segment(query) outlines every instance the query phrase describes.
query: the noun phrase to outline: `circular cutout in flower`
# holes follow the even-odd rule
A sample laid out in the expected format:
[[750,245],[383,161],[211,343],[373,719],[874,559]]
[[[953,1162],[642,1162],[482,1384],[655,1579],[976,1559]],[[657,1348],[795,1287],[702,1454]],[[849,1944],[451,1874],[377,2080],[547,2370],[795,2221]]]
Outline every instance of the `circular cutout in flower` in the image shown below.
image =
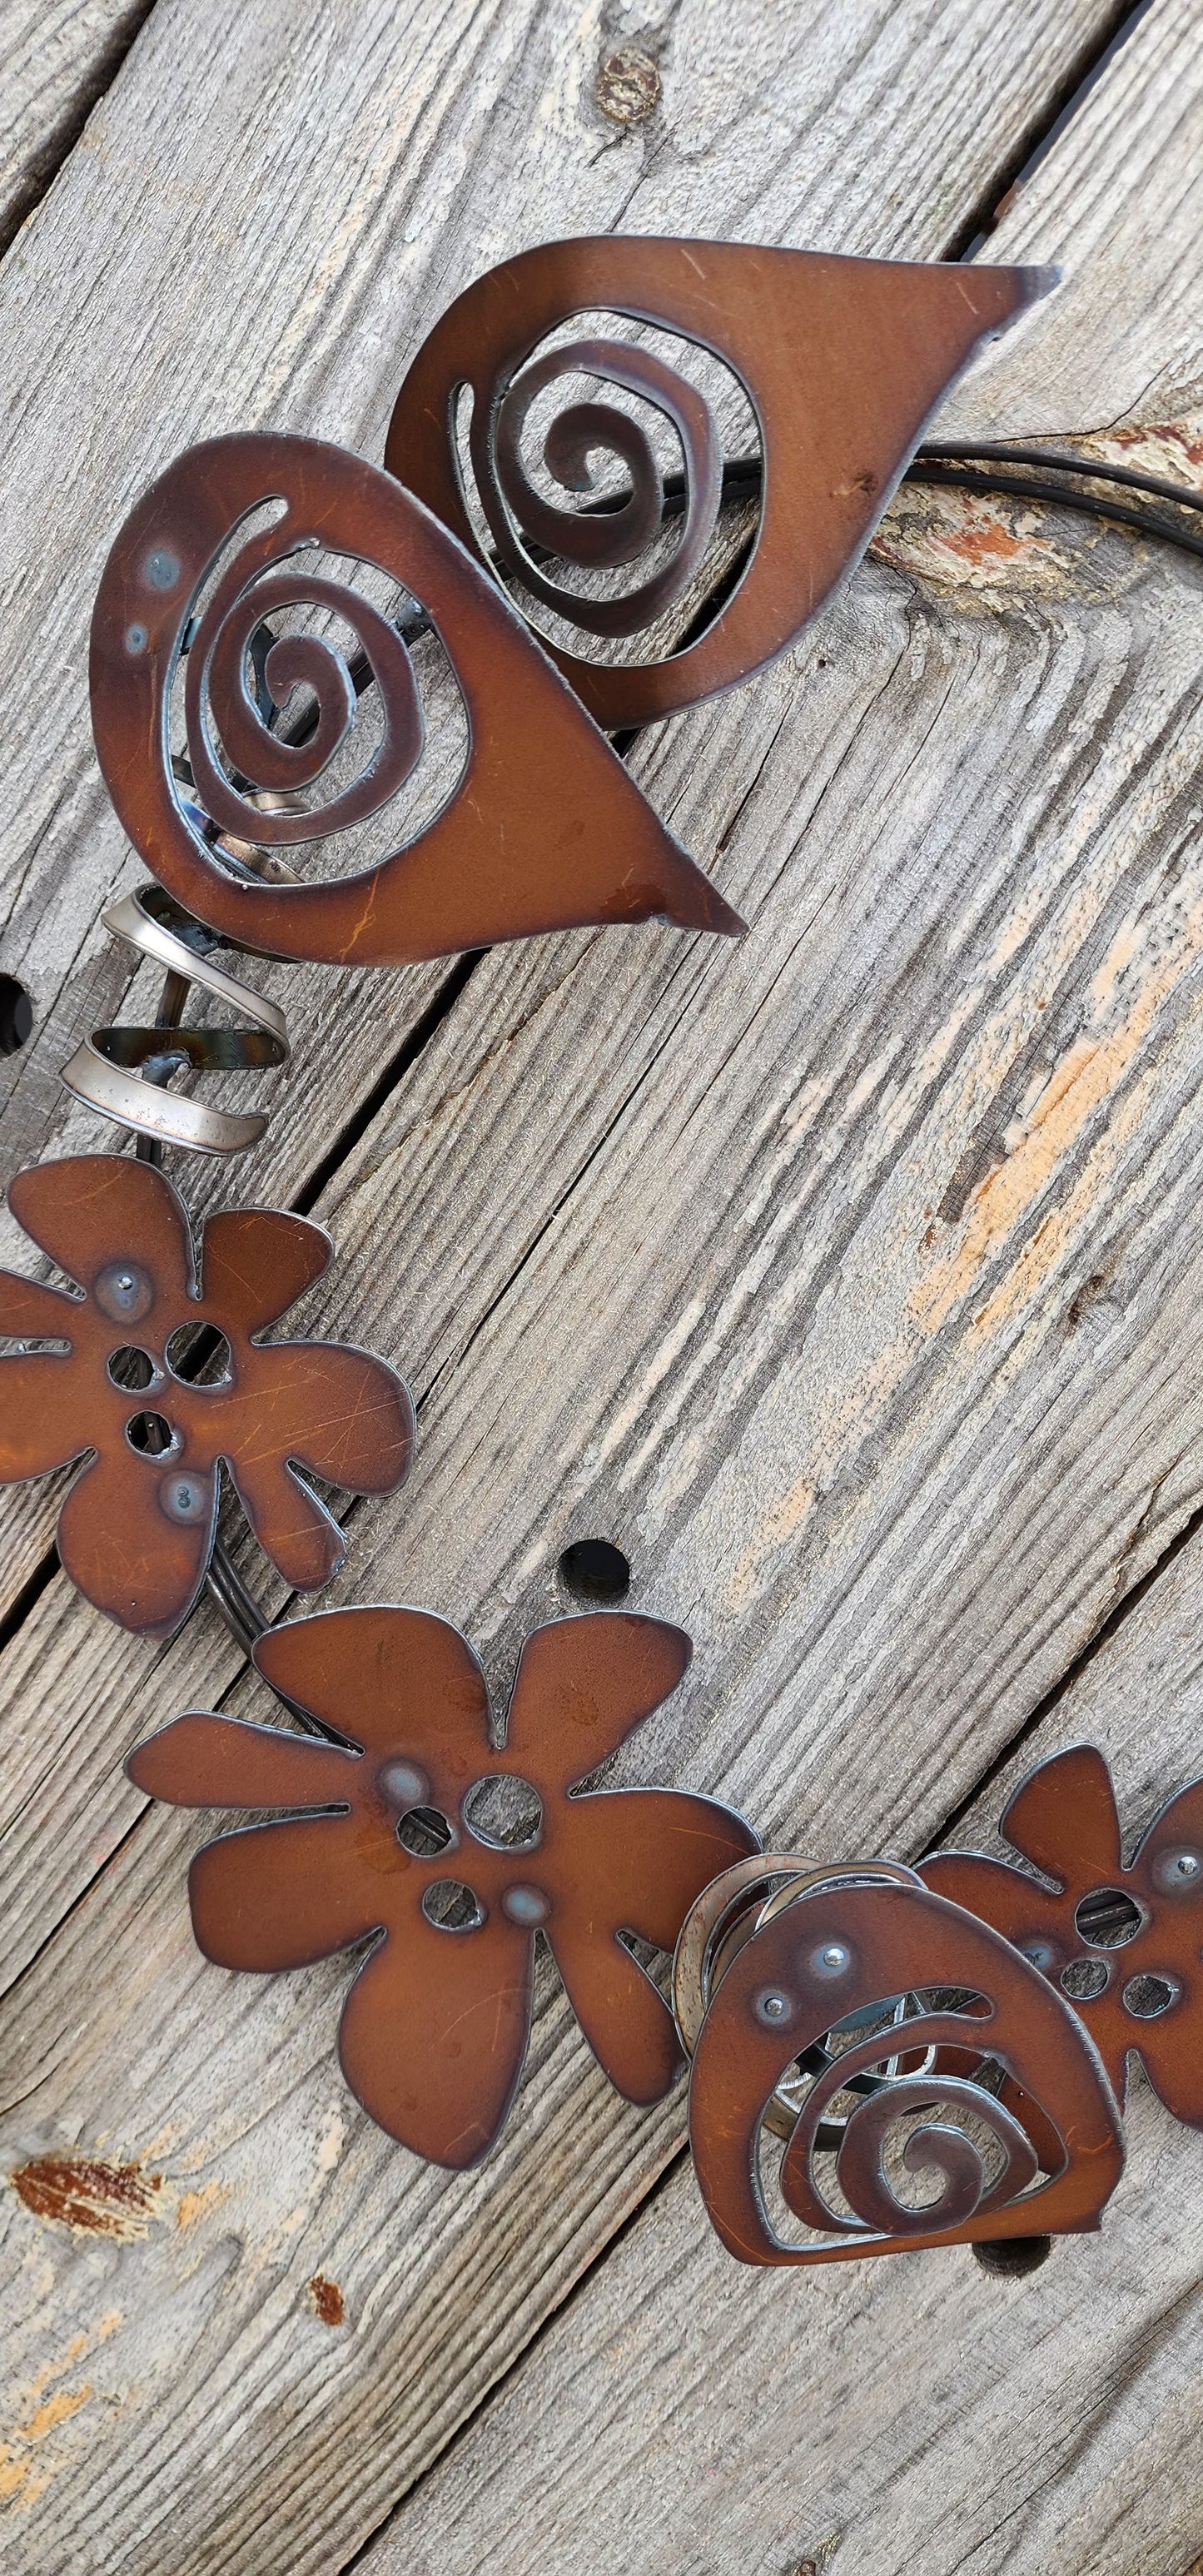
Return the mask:
[[8,1202],[26,1232],[83,1293],[74,1294],[0,1271],[0,1336],[25,1346],[0,1358],[0,1483],[34,1478],[93,1453],[65,1497],[56,1532],[61,1563],[81,1593],[120,1624],[139,1633],[167,1635],[186,1617],[203,1583],[214,1544],[221,1464],[227,1466],[255,1536],[287,1582],[305,1591],[321,1587],[343,1562],[343,1534],[296,1467],[356,1493],[387,1494],[405,1478],[412,1456],[415,1415],[405,1384],[383,1361],[354,1347],[313,1341],[267,1342],[260,1337],[326,1269],[333,1254],[329,1236],[307,1219],[259,1208],[217,1213],[204,1226],[199,1279],[185,1203],[160,1170],[126,1156],[94,1155],[41,1164],[17,1175]]
[[1066,1994],[1088,2028],[1122,2104],[1128,2053],[1135,2050],[1163,2104],[1184,2123],[1203,2127],[1203,1781],[1192,1782],[1160,1810],[1125,1867],[1115,1797],[1108,1765],[1098,1748],[1081,1744],[1048,1759],[1021,1784],[1002,1815],[1000,1832],[1055,1888],[1009,1864],[978,1853],[940,1852],[923,1861],[920,1874],[931,1888],[990,1923]]
[[334,1610],[267,1632],[253,1652],[271,1686],[347,1739],[346,1747],[213,1715],[188,1714],[134,1750],[127,1771],[142,1790],[180,1805],[292,1809],[290,1819],[245,1828],[206,1845],[191,1863],[192,1922],[201,1950],[219,1965],[264,1973],[302,1966],[376,1935],[344,2005],[338,2051],[350,2087],[379,2126],[424,2158],[459,2170],[478,2163],[501,2132],[520,2075],[529,2036],[535,1932],[546,1935],[583,2034],[616,2090],[639,2104],[661,2099],[682,2069],[673,2016],[622,1934],[670,1952],[692,1903],[711,1878],[759,1845],[743,1818],[709,1798],[659,1788],[580,1793],[577,1787],[676,1686],[690,1658],[689,1639],[656,1618],[605,1612],[551,1623],[524,1643],[501,1749],[491,1741],[485,1677],[465,1640],[442,1618],[410,1608]]

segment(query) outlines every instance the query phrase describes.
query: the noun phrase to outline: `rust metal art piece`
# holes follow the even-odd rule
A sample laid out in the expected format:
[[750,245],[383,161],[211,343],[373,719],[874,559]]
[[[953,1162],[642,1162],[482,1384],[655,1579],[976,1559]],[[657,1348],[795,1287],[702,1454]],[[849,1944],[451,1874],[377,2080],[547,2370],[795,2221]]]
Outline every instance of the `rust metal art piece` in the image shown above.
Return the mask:
[[[1056,280],[1053,269],[908,264],[708,241],[602,236],[545,244],[504,262],[467,287],[427,337],[405,376],[389,428],[385,465],[467,544],[474,536],[457,450],[457,407],[465,388],[472,397],[467,441],[475,494],[500,565],[542,607],[598,638],[644,637],[685,594],[705,555],[718,515],[724,472],[719,422],[702,392],[646,344],[593,332],[546,347],[549,336],[578,316],[613,313],[709,349],[739,380],[759,427],[760,523],[746,569],[706,628],[637,665],[604,662],[542,639],[598,724],[611,729],[640,723],[697,702],[758,670],[792,643],[864,550],[933,412],[984,338],[997,334]],[[670,422],[684,464],[676,546],[622,597],[588,595],[549,576],[547,561],[598,571],[633,565],[661,533],[667,489],[641,421],[613,401],[571,399],[542,436],[542,463],[563,492],[590,493],[590,455],[605,449],[625,466],[630,486],[599,505],[568,510],[540,493],[522,449],[530,411],[550,386],[575,377],[622,390]]]
[[[206,1956],[227,1967],[264,1972],[296,1967],[372,1939],[343,2009],[338,2052],[349,2084],[374,2121],[421,2156],[454,2169],[475,2165],[491,2148],[506,2118],[521,2071],[529,2033],[535,1932],[545,1933],[581,2028],[610,2081],[631,2101],[652,2103],[668,2092],[683,2062],[671,2013],[621,1935],[670,1951],[693,1899],[715,1874],[756,1847],[743,1819],[709,1798],[656,1788],[579,1793],[579,1785],[678,1684],[691,1651],[682,1631],[654,1618],[614,1612],[573,1617],[535,1630],[522,1649],[502,1745],[491,1741],[485,1677],[466,1642],[444,1619],[412,1608],[334,1610],[270,1631],[254,1654],[266,1681],[346,1742],[318,1744],[279,1730],[208,1715],[187,1715],[136,1749],[127,1768],[142,1790],[181,1805],[292,1809],[291,1819],[243,1829],[205,1846],[192,1863],[190,1893],[195,1934]],[[489,1803],[509,1791],[509,1821]]]
[[[875,1862],[821,1869],[800,1861],[764,1859],[739,1865],[704,1893],[679,1942],[675,1975],[678,2022],[692,2051],[689,2139],[706,2208],[728,2251],[746,2263],[787,2265],[1094,2228],[1124,2164],[1118,2108],[1099,2054],[1066,2000],[1001,1936],[900,1865]],[[775,2177],[766,2171],[765,2130],[786,2142]],[[775,2224],[774,2195],[784,2224],[797,2221],[811,2234],[791,2242]],[[936,2194],[922,2188],[925,2173],[940,2177]]]
[[922,1877],[932,1889],[979,1916],[1015,1945],[1039,1972],[1069,1996],[1096,2044],[1118,2097],[1123,2102],[1129,2053],[1136,2053],[1161,2101],[1180,2121],[1203,2128],[1203,1780],[1190,1783],[1161,1809],[1125,1866],[1110,1768],[1098,1748],[1080,1744],[1048,1759],[1021,1784],[1004,1811],[999,1831],[1044,1879],[987,1855],[953,1851],[936,1853],[922,1864]]
[[[498,589],[443,526],[388,475],[334,446],[304,438],[249,433],[210,441],[180,456],[138,503],[115,542],[100,583],[91,630],[91,697],[96,748],[109,792],[128,837],[175,901],[241,948],[330,963],[393,965],[568,926],[642,921],[657,914],[688,928],[739,932],[741,923],[664,827]],[[465,769],[447,804],[418,836],[373,865],[329,882],[301,882],[281,856],[382,813],[418,764],[425,728],[413,663],[403,633],[364,594],[305,565],[315,549],[373,564],[419,603],[445,645],[466,707],[470,740]],[[370,676],[380,728],[357,773],[315,806],[305,797],[352,742],[360,688]],[[359,641],[363,667],[355,672],[329,635],[274,630],[298,606],[344,621]],[[312,693],[299,736],[267,719],[298,687]],[[186,749],[171,750],[171,697],[182,661]],[[272,503],[271,524],[245,525]]]
[[256,1537],[288,1584],[317,1589],[339,1568],[344,1552],[341,1530],[294,1466],[358,1494],[388,1494],[410,1468],[414,1411],[402,1380],[380,1359],[347,1345],[260,1338],[328,1267],[332,1248],[325,1231],[305,1218],[254,1208],[213,1214],[204,1227],[199,1274],[187,1212],[173,1185],[152,1165],[119,1155],[94,1155],[41,1164],[15,1176],[8,1202],[25,1231],[83,1293],[75,1295],[23,1276],[0,1272],[0,1336],[23,1347],[0,1358],[0,1483],[40,1476],[93,1452],[66,1495],[58,1522],[58,1551],[67,1574],[87,1598],[129,1630],[157,1635],[172,1632],[195,1602],[214,1551],[221,1464],[225,1463]]

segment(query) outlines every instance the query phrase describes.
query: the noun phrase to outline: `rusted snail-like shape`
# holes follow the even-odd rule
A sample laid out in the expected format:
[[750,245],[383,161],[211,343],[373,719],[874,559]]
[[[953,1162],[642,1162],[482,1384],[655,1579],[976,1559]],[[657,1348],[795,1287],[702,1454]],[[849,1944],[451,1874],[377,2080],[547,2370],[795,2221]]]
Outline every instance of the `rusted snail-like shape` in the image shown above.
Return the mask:
[[[601,237],[546,244],[498,265],[459,295],[418,351],[399,392],[386,443],[385,465],[467,543],[474,539],[456,451],[456,403],[465,386],[473,398],[468,443],[476,490],[500,563],[542,604],[595,636],[637,635],[682,596],[703,558],[720,502],[722,460],[717,426],[704,396],[657,356],[629,341],[587,337],[540,352],[540,344],[577,314],[612,311],[711,349],[739,378],[757,419],[762,449],[761,519],[751,556],[729,599],[699,637],[640,665],[602,665],[558,645],[545,646],[601,726],[617,729],[680,709],[740,680],[788,647],[864,549],[932,413],[985,336],[996,334],[1056,280],[1052,269],[906,264],[707,241]],[[617,567],[633,561],[660,530],[664,490],[649,438],[630,414],[603,400],[569,403],[547,433],[542,460],[563,489],[588,492],[590,451],[606,448],[627,466],[631,492],[616,506],[568,512],[539,495],[521,458],[521,434],[533,399],[555,380],[582,373],[640,396],[672,422],[682,451],[685,489],[680,534],[671,558],[621,600],[585,598],[551,579],[539,557],[549,553],[576,567]]]
[[[180,456],[133,510],[110,553],[97,595],[91,637],[91,712],[100,764],[120,820],[143,858],[175,900],[240,947],[329,963],[396,964],[561,927],[636,921],[660,914],[683,926],[737,932],[743,925],[664,827],[496,587],[428,511],[385,474],[339,448],[309,439],[253,434],[213,440]],[[414,666],[400,631],[358,592],[310,571],[295,558],[316,547],[373,563],[421,604],[444,643],[466,704],[471,742],[462,779],[430,826],[377,864],[333,883],[270,882],[215,842],[217,831],[279,852],[362,822],[385,807],[411,773],[424,745]],[[304,604],[339,614],[354,630],[383,715],[383,739],[357,775],[317,809],[299,804],[346,743],[356,717],[356,678],[333,643],[312,634],[273,634],[272,619]],[[173,679],[185,651],[187,758],[205,825],[176,782],[168,731]],[[197,596],[229,542],[252,514],[273,501],[283,514],[247,534],[194,625]],[[272,724],[263,709],[306,684],[316,705],[301,739]]]
[[[1123,2167],[1119,2112],[1099,2055],[1069,2006],[1009,1944],[959,1907],[932,1896],[915,1873],[885,1863],[816,1870],[768,1862],[777,1886],[739,1941],[726,1929],[726,1951],[696,2043],[690,2088],[690,2138],[698,2179],[711,2221],[730,2252],[747,2263],[792,2265],[981,2240],[1093,2229]],[[771,2223],[760,2172],[761,2125],[794,2072],[795,2113],[779,2176],[782,2199],[817,2241],[788,2244]],[[892,2135],[906,2173],[932,2168],[943,2177],[939,2195],[916,2205],[898,2197],[886,2161]],[[897,2125],[941,2107],[971,2121],[970,2131],[930,2118],[900,2136]],[[828,2197],[815,2165],[831,2152],[841,2206]],[[723,1881],[701,1900],[713,1912]],[[744,1888],[757,1877],[753,1862],[743,1864]]]

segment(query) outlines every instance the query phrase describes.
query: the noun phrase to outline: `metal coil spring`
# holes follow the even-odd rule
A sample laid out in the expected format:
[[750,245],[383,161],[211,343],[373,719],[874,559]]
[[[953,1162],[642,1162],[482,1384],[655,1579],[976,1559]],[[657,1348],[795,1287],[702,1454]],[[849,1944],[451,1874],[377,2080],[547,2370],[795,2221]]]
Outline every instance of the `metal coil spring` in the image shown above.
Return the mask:
[[[141,1158],[158,1161],[166,1144],[210,1155],[231,1155],[257,1142],[268,1125],[265,1113],[228,1113],[164,1088],[173,1074],[186,1068],[207,1072],[279,1067],[290,1054],[285,1016],[277,1005],[214,963],[212,952],[225,944],[152,883],[107,906],[101,917],[107,930],[168,970],[155,1025],[99,1028],[86,1038],[62,1070],[61,1079],[71,1093],[122,1128],[138,1134]],[[239,1013],[250,1026],[186,1028],[180,1024],[191,985],[199,986]]]

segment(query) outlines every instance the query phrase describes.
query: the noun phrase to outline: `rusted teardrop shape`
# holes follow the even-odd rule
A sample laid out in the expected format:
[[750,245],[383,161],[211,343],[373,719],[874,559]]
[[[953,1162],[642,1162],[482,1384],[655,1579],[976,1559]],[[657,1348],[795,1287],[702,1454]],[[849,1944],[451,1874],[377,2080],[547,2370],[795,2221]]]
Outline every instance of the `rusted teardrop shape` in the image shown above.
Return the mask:
[[[545,647],[600,725],[611,730],[661,717],[730,686],[773,659],[795,639],[866,546],[932,414],[983,339],[997,334],[1056,280],[1054,269],[889,262],[720,242],[600,236],[546,244],[498,265],[460,295],[425,340],[403,382],[391,420],[384,462],[465,543],[474,541],[455,451],[455,409],[462,389],[471,389],[470,453],[477,492],[500,561],[539,602],[598,635],[637,634],[685,592],[713,524],[721,462],[714,416],[695,388],[640,345],[592,338],[534,356],[547,336],[579,314],[607,311],[668,331],[712,351],[739,377],[759,424],[763,466],[760,525],[750,559],[724,608],[697,639],[640,666],[601,664],[558,644]],[[679,539],[670,560],[626,598],[586,599],[549,578],[542,549],[580,566],[630,562],[632,533],[659,525],[660,480],[647,441],[628,412],[604,403],[571,403],[545,437],[544,462],[566,488],[584,488],[580,456],[589,443],[620,455],[631,477],[630,500],[605,510],[552,510],[521,469],[516,443],[528,406],[559,373],[618,385],[673,421],[684,462],[685,496]]]
[[[737,932],[744,926],[664,827],[508,603],[451,534],[390,476],[337,447],[306,438],[251,434],[208,441],[179,457],[132,511],[107,561],[93,615],[90,670],[93,723],[100,764],[120,820],[150,869],[176,900],[239,947],[318,962],[394,965],[560,928],[666,918],[684,927]],[[423,724],[413,665],[399,628],[350,586],[306,571],[305,553],[315,548],[375,565],[421,604],[443,641],[467,708],[470,742],[462,779],[430,826],[375,865],[334,882],[266,882],[197,825],[196,802],[226,834],[274,848],[302,845],[384,810],[422,754]],[[354,733],[357,698],[345,657],[325,635],[273,634],[263,670],[268,689],[308,684],[317,709],[302,741],[270,728],[246,679],[252,639],[264,618],[309,603],[348,622],[375,679],[384,732],[351,782],[316,809],[301,803]],[[197,788],[186,804],[173,769],[168,727],[173,679],[186,652],[187,757]],[[249,532],[196,618],[201,589],[244,522],[273,501],[279,515]],[[278,792],[274,811],[255,801],[265,788]]]

